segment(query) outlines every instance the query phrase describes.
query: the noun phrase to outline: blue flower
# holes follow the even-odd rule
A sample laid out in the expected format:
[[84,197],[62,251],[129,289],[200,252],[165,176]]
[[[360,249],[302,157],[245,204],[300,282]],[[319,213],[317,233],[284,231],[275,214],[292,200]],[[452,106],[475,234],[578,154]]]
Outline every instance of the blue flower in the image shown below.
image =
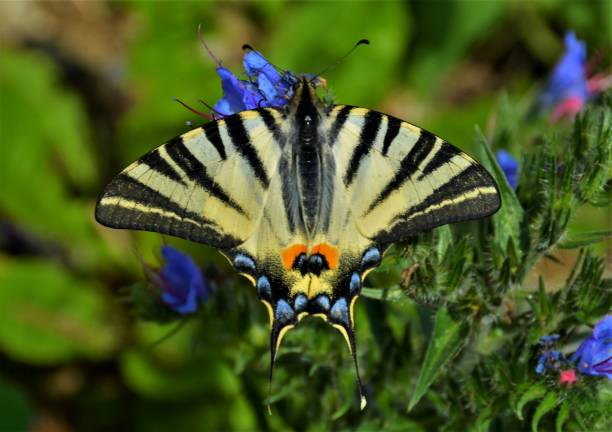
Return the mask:
[[569,99],[574,99],[586,102],[588,95],[587,79],[585,66],[586,62],[586,44],[582,41],[577,39],[573,31],[565,34],[565,52],[555,67],[550,77],[546,88],[540,97],[540,103],[545,107],[551,108],[556,106],[560,103]]
[[584,107],[589,100],[607,88],[612,84],[612,77],[601,75],[588,76],[589,72],[587,66],[587,51],[586,44],[582,41],[577,39],[574,32],[567,32],[565,36],[565,52],[553,70],[546,87],[540,96],[538,101],[541,108],[553,110],[551,118],[555,121],[563,118],[573,119],[578,112]]
[[258,88],[265,99],[269,106],[282,106],[286,104],[293,94],[293,86],[297,81],[296,77],[290,72],[285,72],[281,75],[271,63],[260,53],[254,50],[248,50],[243,59],[243,63],[246,73],[250,80],[255,80]]
[[207,300],[209,293],[208,285],[200,269],[189,256],[169,246],[163,246],[162,252],[165,262],[159,273],[162,291],[161,298],[164,303],[176,312],[182,315],[193,313],[197,310],[199,304]]
[[223,92],[223,96],[214,106],[216,117],[222,117],[237,113],[241,111],[266,107],[280,107],[286,105],[293,94],[293,88],[297,80],[296,76],[288,71],[281,73],[260,53],[254,50],[247,50],[242,62],[249,80],[240,80],[229,70],[221,65],[217,66],[217,72],[221,79]]
[[264,98],[252,82],[239,80],[231,71],[222,66],[217,68],[217,72],[221,79],[223,92],[223,96],[214,106],[216,116],[227,116],[238,112],[263,106],[264,102]]
[[558,370],[566,360],[564,355],[560,352],[553,349],[556,343],[559,339],[558,333],[541,337],[538,343],[540,345],[541,353],[538,359],[535,370],[537,374],[542,374],[547,370]]
[[496,155],[496,158],[498,163],[502,169],[508,181],[512,188],[516,189],[518,182],[518,174],[519,164],[513,157],[510,153],[504,150],[499,150]]
[[612,380],[612,315],[607,315],[595,325],[592,335],[584,341],[582,343],[572,357],[572,361],[577,361],[577,367],[580,372],[585,375],[606,376]]
[[555,344],[559,339],[561,337],[557,334],[553,334],[551,335],[547,335],[540,338],[539,343],[541,345]]

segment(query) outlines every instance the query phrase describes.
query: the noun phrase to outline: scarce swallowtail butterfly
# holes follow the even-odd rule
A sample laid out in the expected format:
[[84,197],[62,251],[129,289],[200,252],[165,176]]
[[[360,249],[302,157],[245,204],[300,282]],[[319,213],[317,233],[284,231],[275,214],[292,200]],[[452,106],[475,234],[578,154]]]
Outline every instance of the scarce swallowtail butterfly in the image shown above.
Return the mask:
[[[441,225],[489,216],[500,207],[499,191],[490,174],[470,157],[444,140],[423,129],[389,115],[365,108],[346,105],[327,105],[316,94],[316,79],[306,76],[292,76],[288,101],[282,106],[245,110],[210,122],[170,140],[133,163],[112,180],[97,203],[95,214],[97,220],[107,227],[154,231],[213,246],[226,256],[238,272],[250,280],[270,315],[271,369],[283,335],[307,315],[320,316],[342,334],[353,357],[360,391],[361,385],[356,359],[353,310],[366,274],[380,264],[389,246]],[[367,401],[361,392],[361,408]]]

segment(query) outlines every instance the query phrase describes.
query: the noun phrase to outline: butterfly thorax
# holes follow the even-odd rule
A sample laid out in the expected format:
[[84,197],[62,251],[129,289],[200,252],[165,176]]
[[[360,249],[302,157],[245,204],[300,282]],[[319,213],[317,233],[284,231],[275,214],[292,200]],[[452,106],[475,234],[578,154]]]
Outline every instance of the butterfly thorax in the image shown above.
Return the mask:
[[298,227],[308,240],[313,240],[317,233],[327,229],[329,218],[329,209],[332,197],[327,179],[333,176],[334,168],[333,159],[327,148],[324,134],[322,130],[322,125],[325,114],[325,108],[316,94],[314,85],[303,77],[301,82],[297,85],[295,94],[288,108],[288,117],[293,119],[287,155],[290,159],[289,181],[294,181],[295,185]]

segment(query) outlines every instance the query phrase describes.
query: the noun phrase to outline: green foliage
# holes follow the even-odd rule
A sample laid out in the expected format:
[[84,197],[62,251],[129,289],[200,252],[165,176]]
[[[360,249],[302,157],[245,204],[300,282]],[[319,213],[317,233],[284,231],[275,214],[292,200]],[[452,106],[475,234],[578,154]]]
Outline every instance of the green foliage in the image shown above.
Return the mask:
[[[354,430],[358,431],[555,430],[610,430],[611,385],[604,378],[580,376],[573,386],[560,385],[556,373],[536,375],[537,341],[545,334],[560,333],[559,349],[569,356],[589,333],[592,325],[612,308],[612,282],[604,254],[609,247],[612,164],[612,96],[604,95],[571,123],[554,124],[526,116],[534,82],[543,80],[563,49],[559,29],[574,28],[593,53],[608,43],[611,2],[411,2],[301,3],[280,1],[251,3],[173,2],[80,3],[76,20],[68,4],[47,13],[33,2],[0,6],[5,22],[0,60],[0,141],[3,145],[0,185],[0,429],[44,428],[44,418],[73,430]],[[369,275],[355,310],[357,351],[369,405],[360,412],[351,361],[341,336],[318,319],[308,319],[287,336],[279,353],[270,394],[268,317],[250,285],[234,273],[224,258],[208,247],[167,238],[201,263],[215,293],[197,314],[183,319],[163,306],[154,287],[146,284],[142,263],[159,267],[160,236],[148,233],[127,233],[100,228],[93,219],[94,201],[109,177],[145,152],[187,129],[184,121],[204,122],[171,100],[175,96],[196,107],[199,97],[212,104],[222,94],[214,66],[196,37],[200,23],[207,42],[228,68],[240,71],[240,46],[247,41],[265,53],[277,66],[297,72],[317,73],[333,63],[363,36],[372,42],[324,73],[335,101],[377,108],[426,127],[468,151],[492,172],[502,192],[503,209],[487,220],[442,227],[389,250],[377,271]],[[493,155],[501,147],[520,157],[519,188],[510,188]],[[22,25],[24,13],[36,18],[36,33]],[[493,105],[502,84],[507,92]]]
[[117,334],[106,298],[99,295],[96,289],[68,275],[51,263],[23,260],[12,265],[0,264],[0,284],[3,288],[0,292],[0,344],[5,352],[15,358],[22,359],[35,364],[54,364],[80,356],[93,359],[99,359],[109,356],[117,345]]
[[422,367],[417,382],[416,387],[409,402],[408,409],[411,410],[418,402],[445,365],[452,359],[459,349],[462,342],[461,333],[461,324],[454,322],[445,308],[442,308],[437,311],[434,328]]

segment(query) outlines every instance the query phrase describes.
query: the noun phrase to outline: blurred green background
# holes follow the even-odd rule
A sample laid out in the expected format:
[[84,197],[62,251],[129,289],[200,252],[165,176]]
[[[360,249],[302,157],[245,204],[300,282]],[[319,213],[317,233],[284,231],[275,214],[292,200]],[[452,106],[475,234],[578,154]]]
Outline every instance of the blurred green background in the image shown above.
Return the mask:
[[[160,235],[109,230],[96,224],[92,215],[96,197],[114,174],[147,151],[188,130],[186,120],[199,124],[201,120],[172,100],[174,96],[195,107],[201,98],[213,105],[222,94],[214,63],[198,41],[196,29],[201,23],[208,46],[235,72],[241,71],[242,43],[250,43],[277,65],[298,73],[317,73],[341,56],[359,39],[368,38],[372,45],[360,48],[325,76],[335,101],[377,109],[423,126],[468,151],[473,147],[475,124],[488,133],[496,122],[495,106],[501,92],[507,92],[513,105],[528,106],[563,51],[563,33],[571,28],[588,44],[589,55],[610,50],[612,1],[482,1],[388,2],[144,2],[0,2],[0,143],[0,430],[68,431],[75,430],[254,430],[269,429],[322,430],[360,425],[365,430],[376,430],[384,423],[391,430],[410,430],[419,420],[406,413],[406,402],[427,340],[417,308],[406,300],[387,305],[393,312],[383,328],[394,333],[389,341],[409,339],[413,352],[401,355],[374,343],[374,336],[383,329],[358,316],[383,306],[373,300],[361,300],[357,307],[359,348],[369,356],[362,360],[362,374],[376,402],[363,414],[355,413],[353,371],[339,334],[313,320],[287,336],[277,363],[271,418],[265,410],[269,358],[267,316],[249,284],[234,274],[225,260],[211,248],[167,238],[168,242],[192,254],[218,286],[215,295],[198,317],[186,323],[172,338],[156,343],[178,324],[159,325],[136,320],[121,291],[144,279],[141,260],[159,266]],[[573,224],[593,230],[609,227],[609,209],[585,210]],[[371,370],[368,365],[381,363],[391,351],[397,368],[388,382],[383,370]],[[401,388],[406,400],[390,399],[389,387]],[[314,400],[309,388],[330,388]],[[518,156],[521,149],[508,149]]]

